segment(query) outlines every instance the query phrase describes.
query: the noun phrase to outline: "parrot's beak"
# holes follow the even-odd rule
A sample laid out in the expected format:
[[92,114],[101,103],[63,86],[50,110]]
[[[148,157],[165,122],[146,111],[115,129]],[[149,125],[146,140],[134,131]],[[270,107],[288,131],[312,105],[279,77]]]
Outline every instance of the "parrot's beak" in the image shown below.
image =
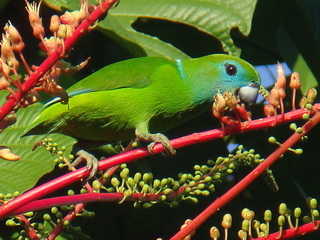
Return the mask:
[[258,96],[260,85],[259,85],[255,83],[252,83],[248,85],[240,88],[238,89],[237,93],[240,98],[240,101],[245,104],[246,108],[249,110],[256,102]]

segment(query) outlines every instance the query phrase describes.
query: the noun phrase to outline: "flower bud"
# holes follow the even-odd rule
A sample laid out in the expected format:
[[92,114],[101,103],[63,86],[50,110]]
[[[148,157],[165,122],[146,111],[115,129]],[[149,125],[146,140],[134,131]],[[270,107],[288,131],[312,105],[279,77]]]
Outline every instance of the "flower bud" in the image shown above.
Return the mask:
[[317,96],[317,90],[314,88],[312,88],[308,90],[307,94],[306,98],[307,97],[308,104],[309,103],[313,103],[315,99]]
[[264,113],[266,117],[274,116],[275,113],[274,108],[274,107],[268,104],[269,105],[264,105]]
[[10,85],[9,81],[7,81],[7,80],[4,76],[0,78],[0,90],[7,89]]
[[12,50],[18,52],[22,52],[23,49],[25,45],[23,41],[22,42],[22,38],[17,29],[9,22],[10,23],[7,23],[4,29],[8,33],[12,46]]
[[300,89],[301,87],[300,78],[298,73],[297,72],[293,72],[291,75],[290,82],[290,88],[293,89]]
[[70,25],[62,24],[61,24],[57,33],[58,37],[59,37],[63,39],[65,39],[72,35],[72,33],[73,31],[71,26]]
[[284,70],[281,64],[279,63],[278,62],[277,69],[278,77],[276,83],[275,82],[275,87],[279,89],[284,89],[286,86],[286,78],[284,74]]
[[27,4],[26,9],[29,15],[29,20],[30,24],[33,29],[33,35],[38,38],[42,38],[40,37],[44,36],[44,29],[42,25],[42,21],[39,15],[40,6],[42,1],[41,0],[38,6],[37,3],[33,2],[32,4],[26,1]]
[[50,25],[50,31],[53,32],[57,32],[59,29],[61,23],[60,22],[59,16],[55,15],[54,14],[51,18]]
[[271,105],[275,108],[277,108],[279,106],[280,102],[280,95],[278,89],[274,88],[273,88],[270,93],[270,97],[269,95],[268,100],[270,104]]

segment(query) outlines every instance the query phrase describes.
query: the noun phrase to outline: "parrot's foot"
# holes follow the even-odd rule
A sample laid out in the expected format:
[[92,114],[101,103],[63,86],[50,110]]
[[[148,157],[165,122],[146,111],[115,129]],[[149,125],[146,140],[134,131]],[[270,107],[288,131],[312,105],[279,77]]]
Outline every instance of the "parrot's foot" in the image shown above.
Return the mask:
[[151,142],[147,147],[149,152],[152,153],[153,151],[153,149],[156,143],[161,143],[169,155],[174,155],[176,154],[176,150],[174,149],[170,143],[169,139],[164,135],[160,133],[152,134],[144,134],[138,133],[136,130],[136,135],[138,139],[139,140],[148,141],[146,142]]
[[81,162],[86,161],[86,166],[88,171],[90,171],[90,173],[87,179],[88,180],[95,176],[96,172],[97,174],[98,166],[98,160],[91,154],[83,150],[79,150],[76,154],[78,157],[72,162],[71,166],[74,167],[81,163]]

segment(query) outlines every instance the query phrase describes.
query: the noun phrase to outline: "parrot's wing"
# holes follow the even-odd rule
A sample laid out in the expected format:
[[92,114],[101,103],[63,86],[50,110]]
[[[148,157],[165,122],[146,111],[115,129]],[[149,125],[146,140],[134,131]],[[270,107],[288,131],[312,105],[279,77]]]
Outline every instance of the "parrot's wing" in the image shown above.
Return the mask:
[[[71,86],[67,91],[70,98],[77,95],[90,92],[110,90],[122,88],[142,88],[146,87],[150,84],[151,80],[150,75],[158,68],[163,65],[168,64],[173,64],[170,60],[158,57],[144,57],[140,58],[136,58],[130,59],[112,64],[105,67],[99,70]],[[40,112],[53,104],[61,101],[61,97],[56,97],[50,101],[45,104],[40,110]]]
[[67,92],[71,94],[70,96],[76,95],[85,91],[101,91],[117,89],[122,88],[143,88],[149,85],[151,80],[150,75],[159,67],[166,64],[172,64],[171,61],[163,58],[155,57],[143,57],[141,58],[135,58],[115,63],[107,66],[99,70],[78,82],[69,88]]

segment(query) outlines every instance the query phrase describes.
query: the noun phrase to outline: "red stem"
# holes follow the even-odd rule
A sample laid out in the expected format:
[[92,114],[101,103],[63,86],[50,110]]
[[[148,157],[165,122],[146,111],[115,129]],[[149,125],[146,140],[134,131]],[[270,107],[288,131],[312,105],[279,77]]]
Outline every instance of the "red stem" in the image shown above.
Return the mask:
[[[30,190],[18,197],[0,206],[0,219],[12,214],[12,212],[33,201],[41,198],[55,191],[80,180],[86,178],[89,174],[85,167],[64,175],[51,181]],[[235,134],[248,131],[267,128],[273,126],[275,121],[274,117],[266,118],[245,122],[240,125],[233,126],[224,128],[224,132],[220,129],[216,129],[193,134],[172,140],[170,142],[175,149],[198,143],[204,142],[223,137],[230,134]],[[111,167],[119,165],[123,163],[128,163],[147,156],[150,155],[146,148],[142,148],[127,152],[99,161],[99,171],[105,170]],[[277,124],[284,123],[299,119],[300,119],[304,113],[310,112],[304,108],[299,110],[293,111],[285,114],[284,117],[278,116]],[[157,144],[154,148],[153,153],[156,154],[161,152],[164,150],[162,144]],[[313,106],[316,111],[320,110],[320,103]]]
[[[318,220],[318,221],[305,224],[298,227],[297,229],[293,228],[287,229],[282,232],[281,240],[282,239],[288,239],[294,237],[305,235],[309,233],[313,232],[317,230],[319,231],[320,230],[319,227],[315,227],[320,225],[320,220]],[[275,240],[279,236],[279,232],[277,232],[275,233],[271,234],[267,237],[263,237],[251,239],[254,240]]]
[[235,185],[223,195],[213,202],[184,228],[172,237],[171,240],[178,240],[182,239],[198,228],[201,225],[213,214],[221,208],[228,203],[238,195],[252,182],[259,176],[279,158],[283,154],[291,147],[297,142],[308,132],[315,126],[319,123],[320,119],[320,113],[318,113],[310,120],[304,124],[303,129],[303,134],[295,133],[289,138],[276,150],[271,154],[259,165],[239,182]]
[[23,215],[18,215],[17,217],[21,223],[22,222],[24,223],[22,224],[21,224],[27,233],[29,237],[29,239],[34,240],[39,240],[39,237],[38,237],[36,232],[32,226],[31,225],[30,221]]
[[[123,193],[95,193],[90,193],[80,194],[69,196],[65,196],[49,198],[40,200],[34,201],[10,213],[10,214],[15,215],[20,214],[31,211],[36,211],[59,206],[76,204],[80,203],[101,202],[115,202],[119,201],[123,199]],[[137,200],[146,201],[155,201],[159,199],[160,194],[153,194],[149,193],[144,196],[143,193],[134,193],[125,200],[130,201],[139,201]]]
[[[6,103],[0,108],[0,121],[11,112],[16,105],[18,100],[19,102],[36,84],[39,80],[61,57],[63,53],[62,47],[59,47],[56,52],[53,53],[48,56],[43,63],[39,66],[37,70],[31,74],[26,82],[22,84],[21,88],[15,92],[14,97],[12,96],[8,99]],[[64,45],[64,51],[68,52],[71,48],[88,30],[92,26],[106,13],[117,0],[108,0],[103,2],[101,6],[97,7],[95,11],[77,27],[71,36],[65,40]]]

